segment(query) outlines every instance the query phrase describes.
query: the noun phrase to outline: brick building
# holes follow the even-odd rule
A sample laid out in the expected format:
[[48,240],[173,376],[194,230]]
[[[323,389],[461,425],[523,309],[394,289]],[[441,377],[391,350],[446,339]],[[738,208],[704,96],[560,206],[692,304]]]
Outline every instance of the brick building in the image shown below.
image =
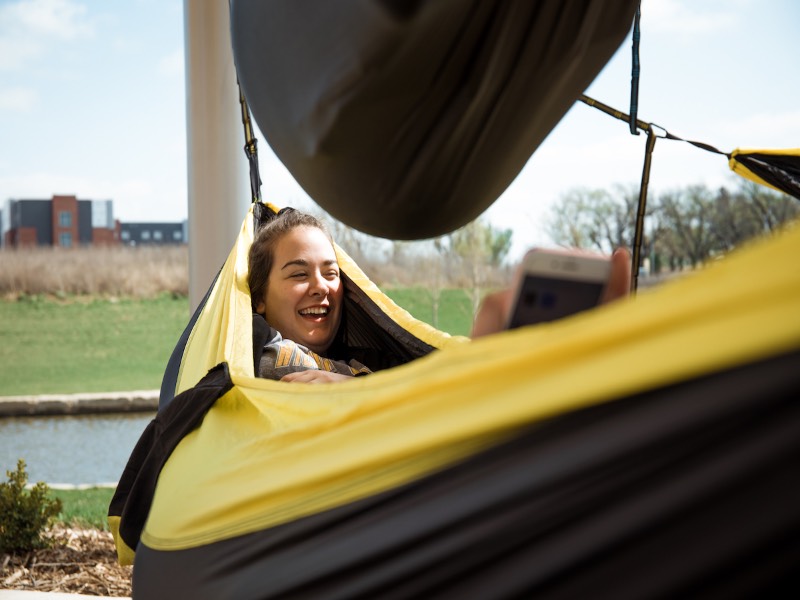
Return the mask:
[[4,217],[4,245],[8,247],[39,246],[54,246],[67,248],[82,245],[106,245],[119,243],[120,223],[113,220],[113,206],[111,200],[80,200],[76,196],[62,195],[54,195],[50,200],[26,199],[8,201]]
[[5,247],[43,246],[70,247],[92,245],[138,245],[183,244],[188,242],[188,231],[187,222],[169,223],[164,222],[136,223],[121,223],[113,218],[113,204],[111,200],[84,200],[68,195],[55,195],[46,200],[32,199],[7,200],[6,210],[0,213],[0,239]]

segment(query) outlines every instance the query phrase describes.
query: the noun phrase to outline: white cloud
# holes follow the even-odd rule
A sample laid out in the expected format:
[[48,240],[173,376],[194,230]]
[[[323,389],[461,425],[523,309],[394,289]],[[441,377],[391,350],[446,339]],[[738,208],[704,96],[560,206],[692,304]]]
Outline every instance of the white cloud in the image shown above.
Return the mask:
[[25,0],[3,6],[0,19],[17,29],[21,28],[26,34],[52,36],[61,39],[74,39],[80,36],[91,35],[92,27],[85,19],[87,11],[86,6],[71,0]]
[[36,91],[30,88],[18,87],[12,88],[0,89],[0,110],[7,110],[19,112],[27,112],[35,105],[38,99],[38,95]]
[[0,30],[0,70],[10,70],[19,68],[31,60],[42,54],[43,49],[42,44],[30,39],[19,39],[4,34],[6,33]]
[[87,10],[85,6],[72,0],[19,0],[0,6],[0,69],[8,70],[25,67],[27,62],[44,54],[49,44],[55,41],[69,41],[93,35],[94,29],[87,17]]

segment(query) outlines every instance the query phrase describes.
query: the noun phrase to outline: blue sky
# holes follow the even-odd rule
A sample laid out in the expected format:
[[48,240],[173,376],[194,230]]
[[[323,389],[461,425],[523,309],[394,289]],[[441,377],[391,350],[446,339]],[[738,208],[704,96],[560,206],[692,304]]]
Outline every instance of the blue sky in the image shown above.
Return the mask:
[[[83,199],[113,199],[116,217],[124,221],[179,220],[187,216],[185,93],[183,46],[183,3],[179,0],[0,0],[0,206],[9,198],[47,198],[54,194],[74,194]],[[639,118],[661,125],[677,136],[706,142],[728,152],[737,147],[800,147],[800,35],[800,4],[794,0],[643,0]],[[572,187],[602,188],[615,184],[639,184],[645,137],[630,135],[625,124],[577,103],[540,147],[515,182],[486,214],[496,226],[515,228],[515,247],[549,243],[541,227],[551,204]],[[651,194],[688,184],[737,185],[725,159],[677,142],[658,140],[651,177]],[[586,93],[627,112],[630,80],[630,39],[626,41]],[[309,200],[263,142],[259,147],[265,198],[280,205],[309,206]]]

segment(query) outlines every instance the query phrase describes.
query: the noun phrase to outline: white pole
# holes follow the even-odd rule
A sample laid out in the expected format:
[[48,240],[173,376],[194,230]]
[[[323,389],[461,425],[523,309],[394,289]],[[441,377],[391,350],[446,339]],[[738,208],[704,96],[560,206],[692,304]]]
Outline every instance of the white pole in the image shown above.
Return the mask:
[[184,0],[187,124],[189,252],[189,298],[191,312],[198,306],[233,245],[251,201],[246,157],[243,150],[244,137],[230,35],[229,0]]

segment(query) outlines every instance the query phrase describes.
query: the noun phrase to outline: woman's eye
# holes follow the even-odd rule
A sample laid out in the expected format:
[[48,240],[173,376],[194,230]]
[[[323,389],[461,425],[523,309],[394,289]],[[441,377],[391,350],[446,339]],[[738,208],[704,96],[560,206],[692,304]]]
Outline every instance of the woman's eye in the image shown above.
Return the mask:
[[290,275],[291,278],[300,279],[306,277],[306,273],[304,272],[297,272]]

